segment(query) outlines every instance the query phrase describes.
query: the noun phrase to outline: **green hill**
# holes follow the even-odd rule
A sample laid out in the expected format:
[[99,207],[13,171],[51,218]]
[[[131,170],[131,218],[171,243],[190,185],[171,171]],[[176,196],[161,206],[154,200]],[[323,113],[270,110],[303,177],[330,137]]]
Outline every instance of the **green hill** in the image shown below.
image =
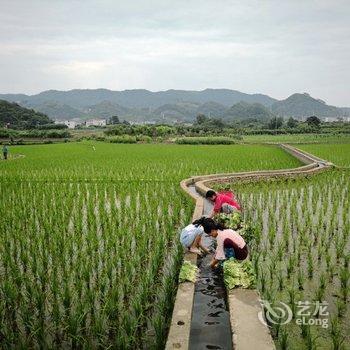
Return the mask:
[[[34,110],[49,116],[52,118],[59,120],[66,120],[74,118],[82,118],[84,115],[84,113],[68,105],[60,103],[53,101],[48,101],[44,102],[40,105],[33,107]],[[25,105],[24,103],[24,107],[29,107]]]
[[34,110],[19,106],[17,103],[12,103],[4,100],[0,100],[0,127],[3,127],[7,125],[11,128],[32,128],[38,125],[48,124],[53,122],[45,114],[34,111]]
[[265,121],[269,119],[274,116],[272,112],[260,103],[256,103],[250,104],[242,101],[236,104],[235,104],[227,110],[224,114],[224,120],[252,120]]
[[209,101],[199,106],[196,112],[198,114],[204,114],[204,115],[216,118],[220,118],[223,116],[227,109],[224,105],[211,101]]
[[295,93],[284,100],[280,101],[274,103],[271,108],[274,113],[278,115],[283,116],[303,117],[308,116],[315,115],[319,117],[333,117],[342,116],[346,115],[345,111],[340,108],[334,106],[328,105],[322,100],[313,98],[309,94],[305,93]]
[[198,108],[198,104],[189,102],[180,102],[173,104],[166,104],[161,106],[154,111],[153,114],[156,118],[160,118],[160,119],[164,118],[165,122],[166,120],[175,121],[173,120],[182,121],[191,121],[195,118]]
[[122,117],[126,116],[129,112],[130,114],[130,109],[109,101],[103,101],[99,103],[91,106],[90,106],[86,109],[83,111],[90,117],[103,118],[108,119],[116,115]]

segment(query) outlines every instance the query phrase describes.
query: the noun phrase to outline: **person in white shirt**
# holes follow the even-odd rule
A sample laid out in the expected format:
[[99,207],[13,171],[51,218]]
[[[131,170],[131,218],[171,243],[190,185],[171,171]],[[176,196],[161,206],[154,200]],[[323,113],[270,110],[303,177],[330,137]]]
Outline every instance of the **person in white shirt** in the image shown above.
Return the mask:
[[207,218],[203,217],[200,219],[195,221],[191,224],[185,227],[181,232],[180,237],[180,241],[185,248],[189,249],[190,252],[197,254],[201,254],[200,247],[205,253],[209,253],[209,252],[208,248],[202,245],[202,236],[204,232],[204,230],[202,224],[205,219]]

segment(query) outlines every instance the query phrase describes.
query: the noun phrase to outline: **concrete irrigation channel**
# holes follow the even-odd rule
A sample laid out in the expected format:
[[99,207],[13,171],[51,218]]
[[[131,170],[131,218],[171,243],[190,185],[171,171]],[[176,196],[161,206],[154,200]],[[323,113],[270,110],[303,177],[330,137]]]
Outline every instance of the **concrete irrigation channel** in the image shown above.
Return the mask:
[[[197,265],[199,269],[199,274],[198,279],[195,285],[192,315],[190,334],[190,341],[189,348],[193,350],[210,349],[232,349],[232,340],[230,324],[230,316],[227,299],[227,295],[222,275],[217,272],[212,270],[210,266],[211,256],[206,254],[206,256],[197,258]],[[204,199],[203,204],[203,215],[209,215],[213,206],[210,202]],[[212,246],[213,240],[207,235],[203,235],[203,244],[208,247]],[[194,186],[187,186],[194,195],[198,195]]]
[[[207,258],[197,258],[197,255],[188,252],[184,255],[184,259],[198,265],[201,270],[197,283],[185,282],[179,284],[166,346],[166,350],[175,349],[189,350],[198,349],[252,350],[250,349],[269,350],[276,349],[268,328],[258,320],[258,313],[262,311],[258,290],[237,289],[226,291],[222,279],[207,269],[208,263]],[[315,174],[333,167],[333,164],[289,145],[282,144],[278,145],[306,165],[297,168],[289,169],[258,171],[207,175],[194,177],[181,181],[180,186],[196,203],[193,215],[193,221],[208,213],[210,209],[208,202],[204,199],[205,195],[211,184],[230,182],[241,180],[252,180],[257,181],[268,178],[305,176]]]

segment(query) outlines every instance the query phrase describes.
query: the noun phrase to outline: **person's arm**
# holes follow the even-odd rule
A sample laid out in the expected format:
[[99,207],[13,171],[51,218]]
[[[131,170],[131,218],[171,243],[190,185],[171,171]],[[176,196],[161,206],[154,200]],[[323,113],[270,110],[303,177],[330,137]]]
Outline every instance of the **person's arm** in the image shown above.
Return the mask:
[[224,243],[220,236],[218,235],[216,239],[217,241],[217,245],[215,255],[212,261],[211,262],[210,266],[213,268],[217,265],[220,260],[224,260],[225,258],[224,247]]
[[210,252],[208,248],[202,245],[202,244],[200,241],[199,246],[206,254],[209,254]]
[[220,261],[216,259],[214,258],[213,258],[210,264],[211,268],[215,268],[216,266],[219,262]]
[[200,248],[207,254],[209,253],[209,251],[207,247],[203,246],[202,241],[202,234],[199,234],[195,239],[192,245],[193,246],[197,248],[199,247]]
[[219,213],[221,209],[222,203],[222,195],[220,194],[218,194],[215,200],[214,206],[213,208],[213,212],[215,216],[215,213]]
[[241,207],[239,203],[232,199],[232,203],[234,204],[231,204],[239,210],[241,210]]
[[211,218],[213,218],[216,214],[220,213],[221,208],[222,204],[222,195],[220,194],[218,194],[215,200],[214,206],[212,211],[208,217]]

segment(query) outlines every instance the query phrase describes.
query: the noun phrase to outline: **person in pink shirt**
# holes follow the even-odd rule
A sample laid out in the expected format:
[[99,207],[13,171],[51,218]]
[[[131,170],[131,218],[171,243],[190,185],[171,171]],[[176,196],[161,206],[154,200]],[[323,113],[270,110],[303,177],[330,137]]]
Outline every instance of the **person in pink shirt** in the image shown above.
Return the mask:
[[233,193],[228,191],[224,192],[218,192],[218,193],[212,190],[208,190],[206,193],[206,198],[211,201],[214,205],[213,211],[212,212],[209,216],[210,218],[221,212],[225,213],[226,214],[230,214],[234,212],[232,211],[238,210],[239,212],[241,208],[238,202],[234,200],[234,195]]
[[211,262],[211,267],[214,268],[221,262],[232,257],[238,260],[245,260],[248,255],[248,248],[243,238],[235,231],[231,229],[228,229],[217,223],[213,219],[208,218],[203,224],[204,232],[211,236],[211,237],[216,238],[217,246],[213,260]]

